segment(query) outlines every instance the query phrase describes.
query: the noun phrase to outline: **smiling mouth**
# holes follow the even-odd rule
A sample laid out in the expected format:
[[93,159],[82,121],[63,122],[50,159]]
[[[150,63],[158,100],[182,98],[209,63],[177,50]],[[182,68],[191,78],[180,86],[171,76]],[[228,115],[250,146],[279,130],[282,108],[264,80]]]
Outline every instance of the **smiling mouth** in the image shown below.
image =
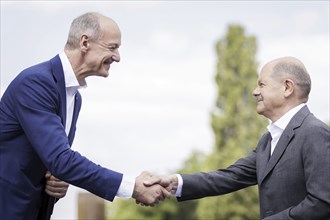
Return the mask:
[[109,65],[113,62],[109,59],[107,60],[106,61],[105,59],[104,64]]

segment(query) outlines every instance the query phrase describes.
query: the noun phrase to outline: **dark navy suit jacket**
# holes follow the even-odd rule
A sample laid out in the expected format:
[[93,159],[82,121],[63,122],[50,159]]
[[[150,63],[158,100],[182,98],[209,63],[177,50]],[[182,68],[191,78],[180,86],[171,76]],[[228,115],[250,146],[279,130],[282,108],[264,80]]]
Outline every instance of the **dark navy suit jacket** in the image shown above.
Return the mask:
[[48,169],[53,175],[62,180],[87,190],[105,199],[112,201],[116,194],[122,179],[122,174],[102,167],[92,162],[78,153],[70,149],[75,134],[77,118],[81,105],[81,97],[78,91],[76,97],[72,124],[68,137],[65,132],[66,114],[66,95],[63,68],[58,55],[48,61],[26,69],[19,74],[10,84],[1,99],[0,106],[0,220],[36,219],[43,203],[45,195],[44,190],[45,174]]

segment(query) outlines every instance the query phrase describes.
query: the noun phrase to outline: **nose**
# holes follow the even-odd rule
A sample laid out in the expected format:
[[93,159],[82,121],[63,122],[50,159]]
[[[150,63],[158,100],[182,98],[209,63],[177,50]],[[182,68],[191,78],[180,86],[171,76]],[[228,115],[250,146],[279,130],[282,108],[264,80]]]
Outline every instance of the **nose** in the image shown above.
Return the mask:
[[112,56],[113,61],[118,62],[120,62],[120,54],[118,50],[119,49],[117,49]]
[[260,93],[259,89],[257,88],[259,87],[255,88],[252,92],[253,96],[258,96]]

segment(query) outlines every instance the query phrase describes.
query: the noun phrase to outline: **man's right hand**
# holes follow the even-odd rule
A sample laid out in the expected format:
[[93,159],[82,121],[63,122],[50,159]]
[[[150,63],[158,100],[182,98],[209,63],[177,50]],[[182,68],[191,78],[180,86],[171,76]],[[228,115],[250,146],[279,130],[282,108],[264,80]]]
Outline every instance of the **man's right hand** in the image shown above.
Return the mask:
[[[137,200],[135,201],[139,204],[147,206],[152,206],[156,205],[161,201],[162,201],[171,196],[171,193],[165,188],[157,183],[153,178],[152,174],[149,173],[144,171],[136,178],[136,180],[133,194],[132,197]],[[147,185],[143,183],[148,180],[154,180],[150,182],[154,183],[153,184]],[[155,179],[157,179],[158,180],[157,176]]]
[[167,175],[157,176],[157,175],[149,177],[148,179],[144,181],[144,185],[148,187],[149,187],[155,184],[158,184],[164,187],[168,191],[174,194],[176,193],[178,186],[178,178],[176,174],[170,174],[172,175]]

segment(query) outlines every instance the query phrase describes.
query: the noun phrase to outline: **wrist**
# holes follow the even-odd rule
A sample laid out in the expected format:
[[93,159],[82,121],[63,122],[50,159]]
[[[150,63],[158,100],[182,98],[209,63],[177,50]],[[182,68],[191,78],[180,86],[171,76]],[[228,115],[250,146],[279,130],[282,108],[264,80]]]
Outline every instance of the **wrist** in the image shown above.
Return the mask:
[[134,196],[132,195],[135,190],[136,186],[135,181],[135,179],[128,177],[125,175],[124,175],[121,183],[117,192],[116,196],[118,197],[125,198],[130,198]]
[[177,174],[174,174],[170,176],[170,177],[171,193],[175,195],[177,191],[179,182],[178,179]]

